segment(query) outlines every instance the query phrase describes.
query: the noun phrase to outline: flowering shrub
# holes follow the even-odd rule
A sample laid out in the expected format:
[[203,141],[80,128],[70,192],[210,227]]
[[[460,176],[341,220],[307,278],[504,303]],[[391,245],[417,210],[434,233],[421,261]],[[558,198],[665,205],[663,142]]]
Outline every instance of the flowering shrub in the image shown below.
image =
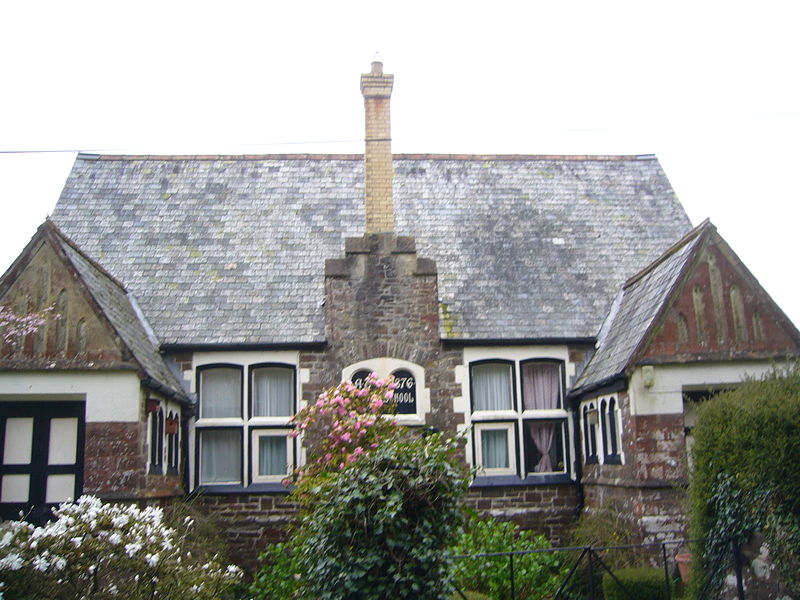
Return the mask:
[[213,559],[205,560],[181,549],[191,529],[191,519],[187,519],[180,530],[164,525],[162,509],[151,507],[140,509],[135,506],[106,504],[94,497],[84,496],[74,503],[65,503],[53,511],[57,519],[38,528],[23,521],[0,523],[0,579],[3,583],[1,589],[4,600],[57,598],[61,599],[154,598],[173,599],[190,597],[194,599],[216,599],[240,580],[242,573],[238,567],[232,565],[225,567]]
[[392,376],[382,381],[370,373],[363,388],[359,388],[349,381],[321,394],[315,402],[310,404],[295,415],[293,421],[295,425],[292,435],[304,434],[304,440],[309,458],[305,466],[294,473],[294,482],[300,484],[304,478],[311,478],[340,471],[376,448],[381,440],[393,435],[398,429],[397,423],[383,416],[393,413],[393,399],[395,386]]
[[[22,315],[16,313],[4,306],[0,306],[0,335],[3,343],[15,343],[17,339],[36,332],[45,324],[49,315],[54,309],[53,305],[41,311]],[[59,319],[61,315],[54,315],[53,318]]]
[[453,586],[446,551],[461,527],[463,516],[460,500],[467,488],[467,472],[458,456],[459,442],[398,425],[391,417],[394,384],[391,379],[380,380],[371,374],[362,390],[347,382],[322,394],[317,401],[300,412],[295,419],[296,431],[303,432],[308,453],[307,466],[293,477],[298,484],[292,493],[301,506],[300,522],[290,541],[261,556],[267,563],[256,576],[250,591],[254,598],[302,598],[322,600],[446,599]]

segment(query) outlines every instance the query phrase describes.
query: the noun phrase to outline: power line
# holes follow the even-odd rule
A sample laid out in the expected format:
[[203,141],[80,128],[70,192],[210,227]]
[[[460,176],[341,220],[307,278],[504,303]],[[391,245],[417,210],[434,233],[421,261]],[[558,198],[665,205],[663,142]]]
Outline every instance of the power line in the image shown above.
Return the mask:
[[[0,150],[0,154],[47,154],[93,152],[124,152],[130,150],[125,148],[72,148],[50,149],[34,149]],[[363,142],[363,139],[344,139],[339,140],[302,141],[296,142],[274,142],[260,143],[238,144],[231,144],[235,147],[246,148],[272,146],[295,146],[346,143],[358,143]],[[220,143],[219,146],[232,146],[228,144]]]

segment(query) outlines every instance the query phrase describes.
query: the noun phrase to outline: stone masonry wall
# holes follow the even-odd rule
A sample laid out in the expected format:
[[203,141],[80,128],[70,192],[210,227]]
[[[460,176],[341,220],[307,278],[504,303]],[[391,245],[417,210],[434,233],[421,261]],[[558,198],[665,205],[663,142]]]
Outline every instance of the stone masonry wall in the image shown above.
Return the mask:
[[622,420],[622,449],[625,460],[624,465],[606,464],[584,465],[583,479],[586,511],[590,513],[602,509],[614,510],[625,516],[639,542],[655,542],[685,538],[687,534],[687,521],[685,504],[686,468],[684,424],[683,414],[631,415],[629,397],[623,393],[618,396]]
[[553,547],[567,544],[566,530],[576,522],[578,501],[576,485],[544,485],[535,487],[525,486],[471,488],[466,499],[466,505],[477,511],[480,516],[513,522],[522,528],[545,536]]
[[107,500],[123,500],[183,496],[182,474],[148,475],[147,470],[149,459],[146,446],[147,431],[145,422],[103,422],[85,424],[84,493],[93,494]]

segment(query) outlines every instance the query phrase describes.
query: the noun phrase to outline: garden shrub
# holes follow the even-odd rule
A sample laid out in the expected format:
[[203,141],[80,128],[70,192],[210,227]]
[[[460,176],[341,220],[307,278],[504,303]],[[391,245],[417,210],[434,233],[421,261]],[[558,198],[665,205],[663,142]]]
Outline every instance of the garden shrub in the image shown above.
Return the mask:
[[255,600],[268,600],[275,599],[298,600],[309,597],[304,587],[303,582],[304,567],[296,544],[289,542],[282,542],[269,545],[258,559],[264,564],[255,575],[250,587],[248,598]]
[[[322,600],[446,599],[453,590],[446,552],[464,521],[460,501],[467,488],[468,475],[458,456],[459,444],[438,433],[426,434],[397,425],[390,414],[394,387],[391,379],[379,380],[371,374],[361,390],[348,381],[324,393],[295,417],[296,432],[303,433],[308,456],[306,465],[295,473],[293,496],[301,508],[299,522],[289,546],[274,548],[263,557],[274,564],[261,569],[251,590],[255,597],[268,598],[281,593]],[[300,576],[296,587],[288,581],[282,591],[266,580],[275,566],[284,573],[296,570]],[[275,554],[290,547],[288,557]]]
[[784,585],[794,594],[800,594],[800,573],[797,568],[800,549],[800,465],[800,363],[784,369],[776,369],[761,380],[747,381],[735,390],[719,394],[698,407],[698,420],[694,432],[694,466],[690,480],[690,495],[692,515],[691,537],[707,539],[694,548],[692,588],[697,596],[704,587],[706,597],[719,590],[732,557],[731,538],[740,547],[757,529],[762,531]]
[[[455,546],[450,550],[453,556],[500,552],[549,549],[550,545],[544,536],[521,530],[514,523],[490,518],[482,520],[473,514]],[[543,552],[514,556],[515,592],[519,598],[537,599],[550,597],[558,588],[566,576],[567,571],[561,554]],[[510,598],[509,556],[454,559],[454,573],[457,587],[462,590],[471,590],[485,594],[492,598]]]
[[614,574],[622,585],[624,589],[606,572],[603,576],[602,583],[603,596],[604,600],[670,600],[671,592],[666,586],[664,571],[660,568],[650,567],[629,567],[613,570]]
[[[568,546],[603,548],[632,545],[638,543],[631,525],[620,511],[607,509],[602,509],[589,512],[583,512],[578,521],[569,531]],[[609,568],[614,569],[638,566],[642,562],[641,549],[633,548],[597,551],[600,557]]]
[[242,574],[240,568],[230,565],[226,567],[213,557],[193,555],[183,549],[183,543],[190,534],[192,523],[188,517],[177,530],[164,525],[162,509],[151,507],[141,509],[132,505],[108,504],[90,496],[83,496],[74,503],[64,503],[54,510],[55,519],[38,528],[23,521],[0,523],[0,579],[3,583],[2,591],[4,600],[71,599],[104,599],[122,597],[135,600],[156,597],[166,599],[216,599],[239,582]]

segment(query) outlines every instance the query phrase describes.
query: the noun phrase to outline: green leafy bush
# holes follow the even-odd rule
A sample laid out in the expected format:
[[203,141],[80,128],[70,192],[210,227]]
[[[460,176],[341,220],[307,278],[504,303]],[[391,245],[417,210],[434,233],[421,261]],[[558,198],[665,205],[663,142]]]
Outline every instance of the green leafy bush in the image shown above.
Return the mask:
[[[515,551],[549,549],[550,545],[545,537],[521,530],[513,523],[490,519],[481,519],[473,515],[457,543],[450,551],[453,556]],[[556,591],[567,574],[562,554],[542,552],[514,556],[515,591],[518,598],[536,599],[549,597]],[[456,584],[461,590],[473,590],[487,595],[492,598],[510,598],[509,556],[495,557],[463,558],[454,560],[454,569]]]
[[0,590],[6,600],[65,599],[106,599],[123,597],[135,600],[156,597],[166,599],[216,599],[239,583],[242,574],[240,568],[230,565],[226,567],[213,556],[194,555],[182,547],[191,534],[192,519],[186,519],[177,529],[165,526],[162,509],[151,507],[141,509],[132,505],[107,504],[92,496],[83,496],[74,503],[62,503],[54,512],[56,519],[38,528],[23,521],[0,523]]
[[717,395],[699,407],[694,446],[694,468],[689,482],[692,514],[692,537],[707,539],[694,549],[692,588],[697,596],[704,587],[708,596],[719,589],[730,563],[732,539],[741,546],[755,530],[762,530],[784,584],[794,594],[800,593],[800,576],[797,567],[800,554],[800,465],[800,363],[785,369],[777,369],[759,381],[747,381],[735,390]]
[[270,544],[259,557],[263,565],[255,575],[251,584],[248,597],[254,600],[298,600],[309,597],[304,589],[303,566],[297,546],[290,542]]
[[602,582],[603,596],[605,600],[670,600],[671,592],[666,586],[664,572],[661,568],[643,567],[628,567],[630,568],[614,569],[613,573],[622,585],[624,589],[606,572],[603,576]]
[[462,526],[463,516],[460,500],[467,488],[468,475],[458,456],[459,443],[437,434],[424,435],[397,424],[386,412],[395,387],[391,379],[381,381],[371,375],[361,390],[348,381],[322,395],[295,417],[296,431],[303,433],[308,455],[306,466],[293,475],[296,486],[291,494],[301,507],[299,523],[289,544],[272,548],[263,558],[270,563],[259,572],[251,590],[256,598],[289,597],[327,600],[444,599],[452,592],[451,576],[446,551]]
[[[568,545],[573,546],[604,548],[633,545],[637,543],[633,529],[621,511],[602,509],[591,512],[584,512],[578,521],[570,530]],[[631,567],[636,566],[642,562],[641,549],[633,548],[597,551],[600,557],[611,569]]]

